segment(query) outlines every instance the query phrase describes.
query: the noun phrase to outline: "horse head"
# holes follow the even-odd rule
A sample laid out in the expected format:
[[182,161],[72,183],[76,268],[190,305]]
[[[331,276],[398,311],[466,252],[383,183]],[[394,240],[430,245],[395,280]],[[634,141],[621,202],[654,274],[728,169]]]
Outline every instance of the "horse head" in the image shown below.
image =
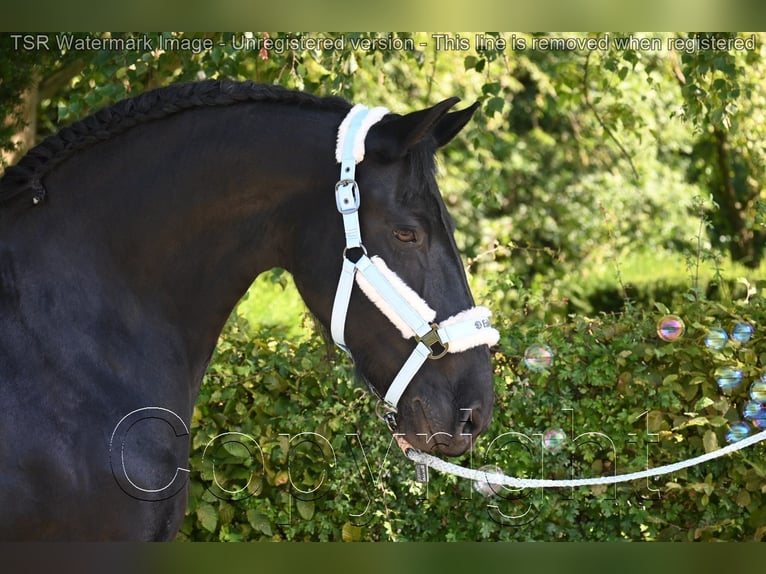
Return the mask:
[[[335,192],[344,196],[331,223],[318,221],[304,232],[303,249],[311,251],[310,264],[292,272],[308,306],[353,358],[358,373],[374,393],[385,400],[395,413],[395,431],[418,449],[456,456],[470,449],[476,436],[489,425],[494,401],[492,372],[488,346],[497,341],[497,333],[489,324],[487,311],[474,305],[462,261],[453,236],[454,228],[435,178],[435,152],[454,138],[470,119],[476,106],[450,113],[449,109],[459,100],[452,98],[424,110],[405,115],[385,114],[372,124],[363,140],[363,152],[355,158],[355,178],[348,179],[343,172]],[[340,285],[335,287],[341,262]],[[348,277],[357,276],[356,288]]]

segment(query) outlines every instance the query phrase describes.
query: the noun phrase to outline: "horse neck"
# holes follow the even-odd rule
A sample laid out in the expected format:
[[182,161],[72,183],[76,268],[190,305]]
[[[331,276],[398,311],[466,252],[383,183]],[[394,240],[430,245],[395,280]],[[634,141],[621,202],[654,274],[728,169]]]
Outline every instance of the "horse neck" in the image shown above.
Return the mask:
[[73,157],[54,171],[48,181],[51,215],[68,222],[59,228],[79,247],[87,240],[90,264],[102,264],[107,284],[117,277],[146,308],[158,312],[184,336],[189,355],[207,361],[223,324],[238,300],[259,273],[275,266],[287,267],[296,240],[291,232],[301,227],[300,214],[312,211],[292,208],[320,194],[327,197],[326,206],[333,208],[332,187],[337,176],[333,153],[335,130],[343,115],[276,104],[254,103],[189,111],[136,128]]

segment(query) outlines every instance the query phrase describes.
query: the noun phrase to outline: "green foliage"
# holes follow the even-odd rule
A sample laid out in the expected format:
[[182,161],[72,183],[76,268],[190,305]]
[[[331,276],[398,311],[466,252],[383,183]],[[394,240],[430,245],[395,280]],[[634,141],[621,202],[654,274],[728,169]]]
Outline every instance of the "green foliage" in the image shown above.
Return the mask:
[[[763,61],[757,56],[758,50],[712,51],[690,51],[683,55],[680,73],[685,114],[697,127],[701,133],[694,145],[694,160],[689,169],[690,179],[703,185],[709,190],[717,206],[709,212],[712,225],[711,239],[731,252],[733,257],[752,267],[758,267],[766,241],[766,232],[758,217],[758,211],[766,196],[762,183],[766,174],[762,142],[766,134],[762,115],[766,98],[763,82]],[[690,35],[688,39],[696,41],[736,41],[755,37],[728,33]]]
[[[758,35],[754,50],[643,50],[618,45],[618,40],[674,41],[750,39],[742,34],[644,35],[608,34],[607,49],[566,51],[533,49],[533,42],[552,38],[546,34],[486,34],[483,45],[472,35],[462,34],[470,48],[457,50],[438,49],[433,35],[420,33],[372,33],[322,34],[326,47],[306,47],[300,42],[317,34],[255,33],[113,33],[66,35],[75,39],[135,40],[134,49],[93,51],[69,49],[32,52],[10,49],[10,36],[1,38],[9,47],[0,59],[4,70],[0,103],[13,121],[3,126],[8,135],[24,121],[14,113],[19,92],[36,77],[41,85],[38,131],[41,136],[108,103],[169,83],[222,76],[271,83],[383,105],[401,113],[452,95],[482,102],[482,110],[464,136],[446,151],[444,190],[461,229],[482,229],[460,237],[467,256],[472,258],[495,243],[548,249],[555,254],[559,276],[583,267],[594,268],[621,254],[619,243],[604,241],[601,213],[618,221],[625,238],[640,236],[652,242],[648,249],[673,250],[687,242],[694,215],[687,213],[692,196],[712,196],[719,207],[710,211],[710,241],[730,250],[734,259],[757,268],[766,238],[757,211],[766,199],[759,183],[764,180],[763,62]],[[549,275],[552,261],[515,257],[514,266],[519,276]],[[396,49],[394,42],[411,42],[406,49]],[[51,46],[62,36],[50,35]]]
[[[308,332],[296,340],[269,326],[254,332],[235,315],[224,332],[193,416],[191,500],[180,538],[198,540],[665,540],[760,540],[766,533],[765,449],[763,445],[655,480],[603,487],[522,492],[502,492],[488,498],[476,493],[469,482],[432,472],[427,487],[415,482],[413,468],[396,447],[375,412],[374,399],[353,384],[348,362]],[[493,423],[462,463],[476,469],[486,464],[497,465],[510,475],[533,478],[589,477],[637,471],[694,457],[724,445],[729,424],[741,419],[749,384],[766,373],[766,285],[750,286],[747,297],[722,303],[692,298],[674,304],[629,309],[620,314],[575,315],[553,325],[537,317],[534,308],[502,315],[498,323],[503,336],[494,353],[497,402]],[[744,344],[732,341],[721,351],[708,350],[702,341],[710,328],[720,326],[728,330],[741,320],[757,327],[753,338]],[[522,360],[525,348],[534,343],[548,344],[554,352],[553,366],[541,373],[530,369]],[[657,320],[672,312],[685,320],[686,332],[678,341],[666,342],[657,336]],[[743,370],[743,385],[731,392],[721,392],[714,378],[716,368],[732,364]],[[223,432],[245,434],[215,456],[215,481],[208,444]],[[544,451],[540,437],[550,429],[562,429],[567,438],[559,451]],[[242,493],[227,495],[219,486]]]

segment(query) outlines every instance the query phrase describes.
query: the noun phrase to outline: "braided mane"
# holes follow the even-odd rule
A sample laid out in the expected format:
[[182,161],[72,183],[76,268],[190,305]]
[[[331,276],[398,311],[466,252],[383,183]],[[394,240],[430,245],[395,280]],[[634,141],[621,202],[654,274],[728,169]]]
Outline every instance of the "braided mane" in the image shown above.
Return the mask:
[[322,98],[272,85],[262,85],[249,81],[241,82],[230,80],[206,80],[201,82],[181,83],[150,91],[136,97],[120,101],[62,129],[33,148],[15,165],[7,168],[0,182],[0,204],[4,204],[15,198],[28,193],[32,195],[32,203],[39,203],[44,198],[46,191],[41,179],[50,169],[77,151],[121,133],[138,124],[160,119],[182,111],[201,107],[230,105],[250,101],[259,101],[311,106],[319,109],[338,110],[350,110],[350,104],[341,98],[333,97]]

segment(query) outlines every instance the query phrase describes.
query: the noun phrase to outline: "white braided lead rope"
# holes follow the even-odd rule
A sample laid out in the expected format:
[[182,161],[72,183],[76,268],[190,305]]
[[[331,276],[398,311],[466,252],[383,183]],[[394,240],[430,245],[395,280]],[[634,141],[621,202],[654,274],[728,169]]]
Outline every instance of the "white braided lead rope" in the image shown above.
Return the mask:
[[441,472],[476,481],[519,488],[541,488],[590,486],[612,484],[671,473],[686,468],[700,464],[745,448],[766,439],[766,429],[756,434],[706,454],[679,462],[642,471],[625,474],[594,478],[563,480],[541,479],[522,479],[501,474],[469,469],[442,460],[432,455],[410,448],[405,451],[405,455],[417,464],[422,464]]

